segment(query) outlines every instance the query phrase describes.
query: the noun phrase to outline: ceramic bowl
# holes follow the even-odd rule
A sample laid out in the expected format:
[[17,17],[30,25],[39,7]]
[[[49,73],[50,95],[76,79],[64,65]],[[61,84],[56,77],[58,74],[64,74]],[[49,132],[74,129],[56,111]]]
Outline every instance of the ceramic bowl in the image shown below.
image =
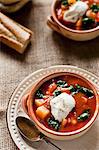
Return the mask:
[[51,12],[52,16],[48,17],[47,24],[53,29],[66,37],[73,40],[78,41],[84,41],[93,39],[99,36],[99,26],[96,27],[92,29],[88,30],[78,31],[80,30],[74,30],[65,26],[60,22],[58,20],[56,14],[56,9],[60,1],[61,0],[53,0],[52,6],[51,8]]
[[[46,76],[38,81],[32,88],[29,95],[28,102],[28,114],[29,116],[33,121],[39,130],[45,135],[50,138],[57,140],[64,140],[73,139],[78,137],[85,133],[85,132],[89,130],[89,129],[93,124],[98,114],[99,106],[99,98],[98,93],[96,88],[90,81],[79,75],[74,73],[62,72],[54,72],[56,73],[52,74]],[[62,76],[60,75],[71,75],[77,77],[77,78],[82,80],[86,83],[87,83],[90,88],[91,89],[93,90],[96,100],[96,108],[93,116],[89,122],[83,127],[75,131],[69,132],[60,132],[54,131],[45,127],[43,124],[38,121],[34,112],[33,107],[34,97],[36,92],[42,84],[51,79],[58,76]]]

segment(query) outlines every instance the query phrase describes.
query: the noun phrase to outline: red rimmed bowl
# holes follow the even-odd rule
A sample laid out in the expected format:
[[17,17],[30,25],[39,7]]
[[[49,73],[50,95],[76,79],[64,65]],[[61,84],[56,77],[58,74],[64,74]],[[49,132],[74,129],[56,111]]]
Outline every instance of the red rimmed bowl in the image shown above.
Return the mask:
[[52,16],[48,17],[47,24],[53,29],[59,33],[70,39],[77,41],[85,41],[93,39],[99,36],[99,26],[96,27],[92,29],[86,30],[81,30],[83,31],[79,30],[74,30],[70,28],[67,27],[60,22],[57,18],[56,12],[56,8],[58,7],[60,0],[54,0],[52,4],[51,11]]
[[[32,88],[30,94],[29,93],[28,104],[28,114],[33,121],[37,127],[42,133],[48,137],[52,138],[53,139],[60,140],[64,140],[73,139],[78,137],[82,135],[87,131],[88,131],[91,126],[92,126],[95,121],[96,118],[98,114],[99,108],[99,98],[98,93],[96,88],[90,81],[79,75],[74,73],[62,72],[54,72],[56,73],[52,74],[46,76],[35,84]],[[76,130],[68,132],[60,132],[52,130],[48,128],[42,123],[39,121],[35,113],[34,106],[33,108],[35,97],[35,95],[38,89],[45,83],[54,78],[59,77],[61,76],[70,76],[74,78],[74,77],[86,84],[87,86],[88,87],[93,91],[95,99],[95,109],[93,114],[90,120],[82,127]]]

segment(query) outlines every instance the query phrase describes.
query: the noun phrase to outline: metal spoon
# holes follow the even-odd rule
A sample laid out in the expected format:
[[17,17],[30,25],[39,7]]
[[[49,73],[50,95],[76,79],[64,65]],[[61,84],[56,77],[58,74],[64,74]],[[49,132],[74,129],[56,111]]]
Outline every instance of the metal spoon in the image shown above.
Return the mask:
[[52,145],[58,149],[59,150],[63,150],[61,149],[53,143],[38,130],[33,122],[29,119],[22,116],[18,116],[16,119],[16,124],[19,130],[19,131],[23,136],[24,137],[29,141],[34,142],[35,142],[43,140],[47,143],[51,144]]

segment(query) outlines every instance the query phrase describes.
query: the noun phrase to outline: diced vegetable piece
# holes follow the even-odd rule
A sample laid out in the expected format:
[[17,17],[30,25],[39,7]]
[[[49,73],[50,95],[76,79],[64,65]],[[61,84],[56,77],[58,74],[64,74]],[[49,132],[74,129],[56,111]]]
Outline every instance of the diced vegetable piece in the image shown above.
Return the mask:
[[36,96],[39,98],[43,98],[43,94],[40,88],[36,93]]
[[45,102],[45,100],[43,99],[35,99],[35,105],[38,107],[42,106]]
[[90,115],[89,110],[90,109],[86,110],[79,116],[78,116],[77,120],[78,118],[78,121],[84,121],[89,118]]
[[63,92],[67,92],[65,93],[70,94],[70,90],[67,88],[61,88],[60,91]]
[[63,119],[61,125],[63,127],[65,127],[67,123],[67,119]]
[[96,18],[96,13],[94,12],[91,11],[93,10],[89,10],[86,12],[86,16],[91,18],[94,19]]
[[86,97],[82,96],[82,99],[85,104],[89,101],[88,100]]
[[96,15],[96,20],[98,23],[99,26],[99,11]]
[[92,11],[96,13],[99,12],[99,5],[95,4],[93,4],[93,6],[92,4],[90,8],[92,9]]
[[55,97],[61,94],[62,92],[58,90],[55,90],[53,94],[54,94],[54,98]]
[[59,121],[54,119],[54,117],[52,118],[53,117],[49,118],[48,117],[47,123],[48,121],[48,125],[55,129],[57,132],[59,130],[60,126],[60,125]]
[[54,90],[56,90],[57,86],[55,82],[54,82],[51,84],[50,85],[48,89],[48,92],[51,93],[53,93]]
[[67,87],[67,85],[66,81],[59,80],[58,82],[57,80],[57,86],[62,87]]
[[76,125],[77,124],[77,120],[74,118],[71,119],[71,124]]
[[75,0],[68,0],[68,4],[70,5],[75,3],[77,1]]
[[76,25],[76,29],[79,30],[81,29],[82,23],[82,18],[81,18],[77,21]]
[[46,107],[42,106],[38,107],[36,111],[36,114],[40,119],[44,120],[50,113],[50,112]]
[[69,118],[67,118],[67,122],[70,123],[71,123],[71,119]]

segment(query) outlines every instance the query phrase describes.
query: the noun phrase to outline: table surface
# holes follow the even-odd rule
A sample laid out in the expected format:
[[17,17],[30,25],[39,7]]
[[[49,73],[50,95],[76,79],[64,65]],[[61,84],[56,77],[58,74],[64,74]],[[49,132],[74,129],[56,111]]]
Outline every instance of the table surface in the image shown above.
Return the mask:
[[[90,71],[98,76],[99,76],[99,37],[93,40],[85,42],[76,42],[68,39],[51,30],[46,24],[47,17],[50,13],[51,0],[33,0],[33,2],[30,2],[23,8],[18,12],[12,15],[10,15],[10,17],[18,22],[23,25],[31,29],[34,33],[33,37],[32,38],[31,43],[27,48],[24,54],[21,55],[16,52],[10,48],[2,44],[0,44],[0,150],[15,150],[17,149],[12,140],[9,134],[6,123],[6,110],[10,95],[18,84],[28,75],[36,70],[54,65],[68,64],[77,66],[87,70]],[[89,132],[83,136],[77,141],[67,142],[67,150],[98,150],[99,148],[99,120],[96,121],[96,122]]]

